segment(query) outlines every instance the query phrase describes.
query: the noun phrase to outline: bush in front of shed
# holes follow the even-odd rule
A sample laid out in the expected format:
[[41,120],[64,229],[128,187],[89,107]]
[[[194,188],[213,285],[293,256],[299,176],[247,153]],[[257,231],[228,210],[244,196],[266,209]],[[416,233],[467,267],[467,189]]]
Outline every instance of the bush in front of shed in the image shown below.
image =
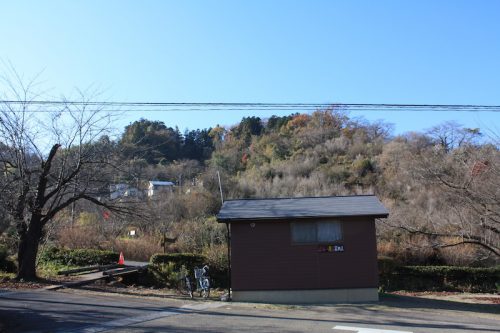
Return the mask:
[[185,269],[194,282],[194,267],[201,267],[205,264],[208,264],[210,268],[209,273],[213,287],[227,287],[228,283],[227,259],[222,254],[223,249],[215,248],[211,248],[210,250],[206,250],[204,255],[189,253],[178,253],[156,254],[150,258],[150,265],[148,269],[149,283],[161,287],[175,287],[175,280],[180,278],[179,271]]
[[192,269],[197,266],[200,266],[205,263],[206,258],[202,255],[195,254],[191,253],[168,253],[166,254],[155,254],[150,258],[150,262],[152,265],[156,265],[172,263],[175,269],[179,269],[183,265],[188,269]]
[[229,283],[228,274],[228,269],[229,265],[227,253],[227,246],[223,244],[213,245],[205,248],[203,253],[210,268],[210,276],[214,287],[219,287],[224,288],[228,287]]
[[190,253],[170,253],[162,254],[154,254],[150,259],[150,264],[148,268],[148,283],[158,287],[165,287],[176,288],[178,281],[181,277],[179,273],[182,270],[188,271],[191,276],[193,271],[194,267],[200,266],[204,264],[206,259],[201,255]]

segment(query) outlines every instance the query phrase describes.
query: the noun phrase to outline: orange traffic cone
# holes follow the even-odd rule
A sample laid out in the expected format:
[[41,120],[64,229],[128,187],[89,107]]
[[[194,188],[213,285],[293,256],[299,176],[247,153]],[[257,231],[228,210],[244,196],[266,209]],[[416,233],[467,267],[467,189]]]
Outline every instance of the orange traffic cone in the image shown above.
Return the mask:
[[124,259],[123,252],[120,252],[120,254],[118,264],[120,265],[124,265]]

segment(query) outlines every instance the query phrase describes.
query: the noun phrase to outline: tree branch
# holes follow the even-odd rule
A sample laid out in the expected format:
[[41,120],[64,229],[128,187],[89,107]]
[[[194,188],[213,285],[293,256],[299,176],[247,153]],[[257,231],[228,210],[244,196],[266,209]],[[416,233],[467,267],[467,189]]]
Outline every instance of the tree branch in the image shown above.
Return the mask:
[[472,244],[477,245],[484,248],[498,256],[500,256],[500,249],[494,247],[484,243],[484,242],[479,241],[475,240],[462,240],[462,241],[450,244],[446,244],[436,246],[442,248],[453,247],[465,244]]

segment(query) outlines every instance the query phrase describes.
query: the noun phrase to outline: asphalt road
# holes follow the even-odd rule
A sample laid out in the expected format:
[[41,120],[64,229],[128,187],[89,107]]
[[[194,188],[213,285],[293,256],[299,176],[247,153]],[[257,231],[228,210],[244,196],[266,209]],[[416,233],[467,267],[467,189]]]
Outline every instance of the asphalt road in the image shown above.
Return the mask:
[[161,297],[141,297],[79,290],[8,292],[0,291],[0,332],[187,332],[323,332],[342,333],[357,332],[361,333],[442,332],[500,332],[500,305],[467,305],[451,302],[416,299],[409,297],[389,297],[376,304],[345,305],[301,306],[231,303],[211,301],[195,301]]

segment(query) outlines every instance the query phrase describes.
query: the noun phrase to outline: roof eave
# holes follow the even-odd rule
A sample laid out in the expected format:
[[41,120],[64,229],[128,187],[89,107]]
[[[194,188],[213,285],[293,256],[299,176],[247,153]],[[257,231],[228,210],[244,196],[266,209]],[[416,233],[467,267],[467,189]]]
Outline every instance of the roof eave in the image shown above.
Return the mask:
[[217,216],[216,217],[217,222],[222,223],[240,222],[251,221],[260,221],[258,220],[267,221],[277,220],[298,219],[304,219],[327,218],[334,218],[357,217],[365,217],[382,218],[386,218],[390,215],[387,212],[382,214],[373,214],[351,215],[337,215],[315,216],[291,216],[269,217],[263,217],[241,218],[221,218]]

